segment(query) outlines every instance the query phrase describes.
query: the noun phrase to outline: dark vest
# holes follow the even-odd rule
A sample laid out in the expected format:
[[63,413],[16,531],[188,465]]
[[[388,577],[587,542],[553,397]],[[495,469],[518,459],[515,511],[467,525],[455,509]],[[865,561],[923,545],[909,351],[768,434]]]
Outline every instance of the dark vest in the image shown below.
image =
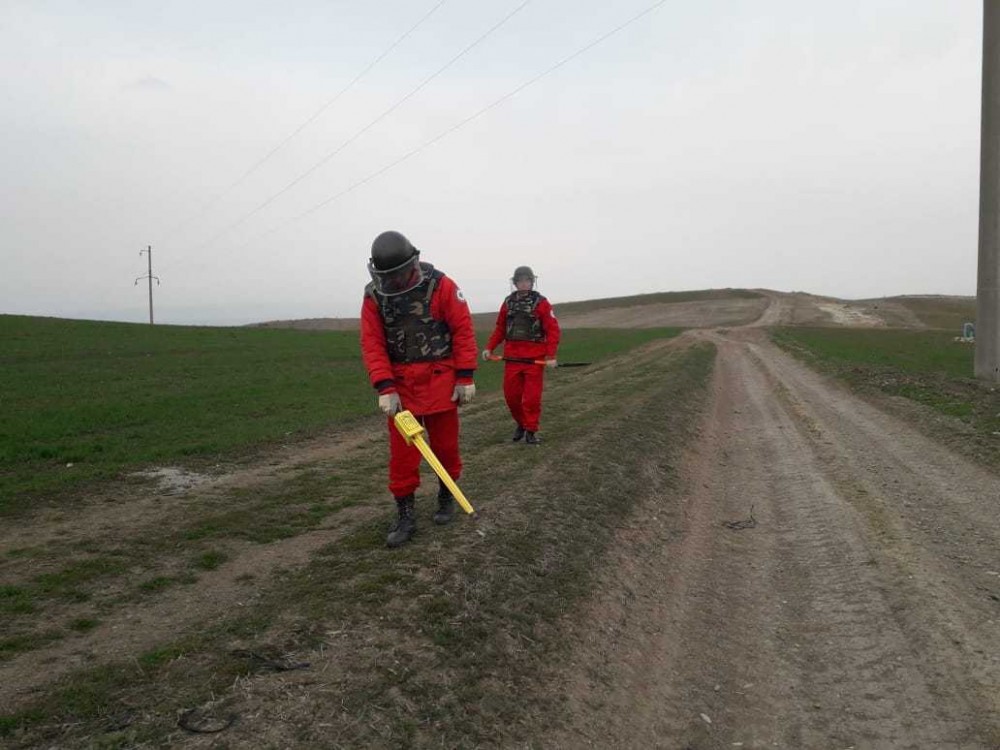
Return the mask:
[[540,319],[534,314],[538,304],[544,297],[537,292],[532,291],[522,297],[515,292],[508,297],[506,301],[507,310],[506,331],[505,339],[517,341],[545,342],[545,336]]
[[435,288],[444,274],[426,263],[421,263],[424,274],[423,282],[407,292],[392,296],[384,296],[375,292],[373,283],[367,286],[366,291],[378,305],[382,318],[389,358],[393,363],[409,363],[434,361],[450,357],[452,353],[452,334],[446,322],[434,319],[431,315],[431,301]]

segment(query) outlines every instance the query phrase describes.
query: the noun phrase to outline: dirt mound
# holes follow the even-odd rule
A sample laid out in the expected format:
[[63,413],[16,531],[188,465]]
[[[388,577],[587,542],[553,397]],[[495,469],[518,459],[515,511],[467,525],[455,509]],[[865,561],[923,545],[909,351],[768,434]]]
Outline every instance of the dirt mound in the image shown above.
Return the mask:
[[763,297],[754,299],[713,300],[640,305],[617,308],[607,308],[576,313],[560,313],[560,323],[565,328],[637,328],[670,327],[696,328],[743,325],[758,319],[768,306],[768,300]]
[[976,321],[976,298],[967,296],[919,295],[888,298],[882,302],[900,306],[917,319],[925,327],[951,330],[957,333],[961,330],[964,323]]

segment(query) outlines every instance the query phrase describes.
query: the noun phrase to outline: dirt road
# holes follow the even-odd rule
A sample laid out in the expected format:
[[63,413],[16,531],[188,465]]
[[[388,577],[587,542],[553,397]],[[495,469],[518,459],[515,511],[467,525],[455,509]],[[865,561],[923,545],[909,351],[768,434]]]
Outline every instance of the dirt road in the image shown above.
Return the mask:
[[[565,728],[551,734],[538,746],[680,748],[998,748],[1000,737],[1000,478],[952,454],[906,425],[797,363],[768,342],[763,332],[744,329],[725,334],[702,332],[719,347],[711,407],[687,464],[688,492],[680,507],[651,502],[621,531],[599,593],[572,627],[577,658],[564,675],[570,707]],[[735,530],[724,523],[751,519],[757,525]]]

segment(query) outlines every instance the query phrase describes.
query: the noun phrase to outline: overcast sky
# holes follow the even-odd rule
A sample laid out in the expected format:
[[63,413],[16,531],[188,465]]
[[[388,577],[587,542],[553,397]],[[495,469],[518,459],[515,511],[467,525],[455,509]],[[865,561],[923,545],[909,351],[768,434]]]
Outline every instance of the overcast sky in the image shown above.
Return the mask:
[[[975,294],[976,277],[982,2],[973,0],[671,0],[470,121],[461,123],[653,5],[656,0],[444,0],[310,0],[89,1],[0,0],[0,312],[143,322],[148,315],[143,248],[152,245],[158,323],[234,324],[272,319],[358,315],[371,240],[385,228],[403,231],[431,262],[459,281],[476,312],[498,308],[515,265],[531,264],[553,302],[661,291],[727,287],[764,287],[854,298],[911,293]],[[247,172],[334,98],[323,112],[241,181]],[[352,86],[344,88],[426,15],[426,19]]]

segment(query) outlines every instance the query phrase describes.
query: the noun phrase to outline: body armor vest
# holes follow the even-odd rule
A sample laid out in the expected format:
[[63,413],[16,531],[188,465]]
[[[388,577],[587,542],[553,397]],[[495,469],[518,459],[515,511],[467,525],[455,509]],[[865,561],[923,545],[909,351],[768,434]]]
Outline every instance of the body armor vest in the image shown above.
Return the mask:
[[420,263],[424,273],[424,281],[407,292],[392,296],[386,296],[375,293],[373,284],[369,284],[366,291],[378,305],[382,318],[389,358],[394,363],[410,363],[434,361],[450,357],[452,353],[452,335],[447,322],[434,319],[431,315],[431,300],[438,281],[445,275],[426,263]]
[[532,291],[522,297],[515,293],[510,295],[507,299],[506,340],[522,341],[545,342],[545,336],[540,319],[535,314],[535,310],[539,301],[544,298],[538,292]]

